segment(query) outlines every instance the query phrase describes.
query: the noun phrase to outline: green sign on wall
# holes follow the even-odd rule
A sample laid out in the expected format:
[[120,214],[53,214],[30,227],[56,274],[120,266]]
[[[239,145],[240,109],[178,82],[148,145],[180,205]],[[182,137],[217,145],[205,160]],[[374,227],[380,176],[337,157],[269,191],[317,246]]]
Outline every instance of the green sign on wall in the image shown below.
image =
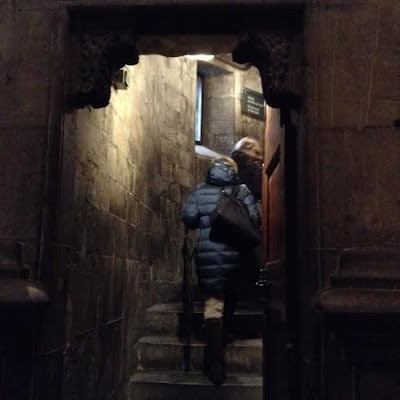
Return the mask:
[[265,118],[265,108],[264,99],[262,94],[246,88],[244,88],[242,92],[241,105],[242,114],[245,114],[249,116],[257,119],[264,120]]

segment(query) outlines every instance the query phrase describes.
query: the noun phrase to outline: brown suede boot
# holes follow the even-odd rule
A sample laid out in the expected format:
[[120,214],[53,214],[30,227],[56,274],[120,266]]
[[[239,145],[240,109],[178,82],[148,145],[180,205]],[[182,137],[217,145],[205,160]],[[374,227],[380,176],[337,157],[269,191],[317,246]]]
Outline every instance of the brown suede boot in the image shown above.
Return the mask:
[[207,364],[205,367],[207,376],[214,385],[220,385],[224,382],[225,378],[224,346],[223,339],[223,323],[222,318],[213,318],[205,320],[206,336],[206,345],[207,343],[206,355]]

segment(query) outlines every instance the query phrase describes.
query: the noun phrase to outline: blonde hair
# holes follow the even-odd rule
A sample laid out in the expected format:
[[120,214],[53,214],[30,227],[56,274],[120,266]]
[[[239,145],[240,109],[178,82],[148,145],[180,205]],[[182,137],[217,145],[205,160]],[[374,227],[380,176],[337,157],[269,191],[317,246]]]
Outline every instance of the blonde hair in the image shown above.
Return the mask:
[[212,161],[213,164],[216,163],[226,164],[232,167],[237,174],[238,170],[238,166],[237,164],[232,158],[228,157],[219,157]]
[[235,145],[233,149],[232,153],[237,152],[241,152],[252,158],[263,160],[263,153],[261,145],[259,141],[251,137],[247,136],[238,141]]

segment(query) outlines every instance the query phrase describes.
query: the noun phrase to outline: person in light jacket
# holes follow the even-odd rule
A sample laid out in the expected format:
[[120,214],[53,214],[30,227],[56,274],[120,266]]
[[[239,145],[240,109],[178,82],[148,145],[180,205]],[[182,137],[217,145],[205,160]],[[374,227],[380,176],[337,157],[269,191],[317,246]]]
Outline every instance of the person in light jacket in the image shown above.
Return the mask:
[[[222,384],[225,378],[224,355],[224,332],[223,328],[224,306],[229,304],[229,297],[233,296],[240,283],[243,269],[241,263],[242,259],[240,250],[225,241],[215,241],[210,238],[211,225],[210,214],[215,210],[224,190],[230,195],[239,182],[236,163],[230,158],[222,157],[213,161],[210,165],[207,173],[206,182],[198,185],[191,191],[182,209],[181,218],[188,229],[200,229],[195,257],[196,269],[199,286],[205,297],[204,304],[204,321],[206,330],[207,352],[205,371],[212,382],[218,385]],[[240,184],[235,197],[244,204],[253,220],[256,227],[260,228],[260,215],[254,197],[246,185]],[[234,309],[231,305],[229,312],[233,317]]]

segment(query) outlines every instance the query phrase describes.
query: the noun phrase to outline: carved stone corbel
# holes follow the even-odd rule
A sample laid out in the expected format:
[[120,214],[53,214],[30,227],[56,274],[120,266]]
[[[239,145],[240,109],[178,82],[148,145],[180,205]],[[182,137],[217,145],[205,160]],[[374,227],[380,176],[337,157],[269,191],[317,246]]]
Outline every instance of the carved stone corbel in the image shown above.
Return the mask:
[[268,105],[275,108],[288,108],[292,109],[300,107],[301,101],[300,96],[293,94],[288,90],[286,80],[288,67],[289,53],[289,41],[283,34],[276,32],[258,33],[248,33],[242,36],[232,55],[233,61],[240,64],[249,63],[258,68],[261,77],[264,97]]
[[81,37],[76,43],[76,59],[74,60],[67,91],[67,107],[71,110],[82,108],[88,106],[99,108],[107,106],[110,99],[112,80],[116,71],[125,65],[134,65],[138,63],[139,59],[139,55],[136,47],[134,35],[126,32],[103,32],[99,33],[83,33]]

